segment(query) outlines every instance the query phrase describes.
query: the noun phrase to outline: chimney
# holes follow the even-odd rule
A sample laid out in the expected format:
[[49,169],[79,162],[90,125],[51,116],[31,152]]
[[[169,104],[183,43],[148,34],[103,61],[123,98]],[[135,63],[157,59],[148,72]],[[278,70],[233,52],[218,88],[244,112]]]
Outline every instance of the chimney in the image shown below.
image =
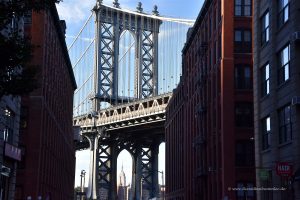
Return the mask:
[[66,31],[66,24],[65,20],[60,20],[60,25],[62,32],[64,35],[65,37]]

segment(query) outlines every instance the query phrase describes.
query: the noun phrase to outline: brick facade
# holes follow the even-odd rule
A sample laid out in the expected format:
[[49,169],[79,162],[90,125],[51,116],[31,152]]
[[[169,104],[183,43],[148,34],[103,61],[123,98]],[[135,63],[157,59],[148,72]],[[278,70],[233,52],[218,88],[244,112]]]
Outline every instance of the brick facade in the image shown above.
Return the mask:
[[29,95],[22,98],[22,112],[24,112],[23,120],[26,122],[26,126],[21,130],[20,139],[24,154],[20,163],[17,178],[17,191],[14,199],[24,199],[30,196],[36,200],[40,195],[43,199],[48,198],[58,200],[73,200],[74,190],[75,160],[75,151],[73,141],[72,116],[73,98],[73,93],[76,87],[75,81],[65,42],[64,33],[54,4],[49,10],[33,13],[29,24],[26,25],[26,32],[30,35],[32,42],[35,46],[33,64],[38,66],[38,74],[40,87]]
[[[300,139],[299,135],[300,131],[300,70],[299,66],[300,62],[300,48],[299,44],[300,38],[300,11],[300,1],[296,0],[280,1],[254,0],[254,20],[253,27],[254,47],[253,51],[254,69],[254,97],[255,145],[257,186],[262,187],[268,187],[285,188],[285,190],[263,191],[257,192],[257,199],[263,200],[296,199],[300,199]],[[278,174],[276,168],[279,163],[284,163],[292,168],[291,174],[287,176]],[[266,66],[268,66],[268,75],[266,79]],[[263,22],[267,17],[268,23]],[[266,173],[269,176],[261,176]],[[263,31],[268,29],[268,33]],[[267,83],[268,87],[264,87]],[[267,35],[269,37],[262,37]],[[282,52],[285,52],[283,56]],[[297,104],[297,98],[299,99]]]
[[[236,200],[241,199],[255,199],[254,193],[238,192],[234,191],[230,188],[240,187],[254,187],[255,183],[254,154],[253,128],[252,79],[251,29],[252,25],[251,8],[249,16],[237,16],[234,0],[206,0],[200,12],[193,29],[189,31],[187,41],[183,51],[183,73],[181,81],[167,109],[166,136],[166,199],[203,199],[207,200],[222,199]],[[243,12],[249,12],[243,7]]]

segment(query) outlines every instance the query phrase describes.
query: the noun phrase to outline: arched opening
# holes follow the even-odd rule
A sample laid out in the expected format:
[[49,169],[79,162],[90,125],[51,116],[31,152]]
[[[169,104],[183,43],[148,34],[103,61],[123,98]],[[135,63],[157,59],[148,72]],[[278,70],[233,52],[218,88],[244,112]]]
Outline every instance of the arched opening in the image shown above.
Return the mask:
[[163,199],[164,199],[165,193],[165,142],[162,142],[159,146],[158,163],[158,169],[159,173],[158,173],[159,191],[159,197]]
[[132,164],[133,162],[131,154],[126,150],[124,148],[119,154],[117,160],[117,190],[118,200],[128,200],[132,199],[132,192],[131,188],[132,178],[132,168],[133,168]]
[[128,30],[123,30],[120,36],[119,43],[119,56],[118,61],[119,65],[118,74],[118,95],[125,100],[128,98],[134,97],[134,83],[135,77],[134,79],[135,65],[135,38],[133,34]]

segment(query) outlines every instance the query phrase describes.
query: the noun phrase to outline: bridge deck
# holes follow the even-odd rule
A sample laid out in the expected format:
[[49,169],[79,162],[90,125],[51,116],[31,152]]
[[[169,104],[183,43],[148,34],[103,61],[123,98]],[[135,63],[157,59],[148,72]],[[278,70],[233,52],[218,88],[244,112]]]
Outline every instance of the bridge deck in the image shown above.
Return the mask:
[[[172,93],[165,94],[129,103],[123,104],[100,110],[95,114],[94,118],[89,114],[84,115],[76,117],[75,116],[73,120],[74,126],[81,126],[81,131],[85,132],[90,131],[94,128],[104,127],[109,136],[110,137],[127,138],[127,140],[135,140],[135,137],[139,136],[138,138],[143,140],[145,142],[159,135],[163,135],[165,116],[165,110],[171,97],[172,97]],[[77,145],[76,149],[79,150],[83,149],[88,148],[88,142],[83,138]],[[144,135],[145,137],[141,136]]]

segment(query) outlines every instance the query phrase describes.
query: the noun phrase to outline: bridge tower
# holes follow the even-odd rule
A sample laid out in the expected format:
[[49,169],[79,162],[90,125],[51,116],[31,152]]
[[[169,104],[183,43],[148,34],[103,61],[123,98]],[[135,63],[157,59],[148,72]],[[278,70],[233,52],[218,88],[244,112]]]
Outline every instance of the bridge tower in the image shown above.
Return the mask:
[[[109,102],[112,104],[117,104],[125,99],[118,94],[118,85],[119,79],[118,75],[119,65],[119,40],[122,33],[126,30],[133,34],[135,41],[135,58],[134,99],[143,99],[152,96],[156,96],[158,93],[158,35],[161,22],[160,20],[149,15],[143,13],[142,3],[138,3],[137,12],[128,12],[122,10],[117,0],[114,1],[114,6],[110,7],[102,4],[102,1],[98,0],[96,5],[93,10],[95,17],[96,33],[95,58],[94,93],[91,97],[93,100],[93,106],[94,110],[100,110],[100,102]],[[153,15],[158,15],[157,6],[154,6]]]
[[[118,93],[118,83],[119,79],[118,75],[119,63],[119,40],[122,32],[126,30],[131,32],[134,36],[135,42],[135,55],[134,100],[139,100],[158,95],[158,35],[161,22],[158,18],[152,17],[158,15],[157,6],[155,6],[152,15],[143,13],[142,5],[139,3],[136,12],[125,11],[121,9],[120,4],[115,0],[112,7],[102,4],[102,1],[98,0],[96,5],[93,10],[95,17],[95,56],[94,79],[94,90],[91,96],[94,112],[88,116],[94,125],[81,131],[89,143],[90,149],[90,160],[89,187],[87,194],[88,200],[109,199],[117,199],[117,184],[116,182],[117,176],[116,172],[118,155],[124,148],[132,155],[133,161],[132,183],[131,188],[133,199],[138,200],[143,199],[141,196],[148,198],[157,197],[158,192],[158,151],[159,145],[163,138],[163,132],[159,137],[139,136],[121,133],[118,129],[114,135],[111,131],[109,135],[102,126],[96,125],[99,115],[101,102],[109,102],[114,105],[123,101]],[[118,113],[112,113],[112,115],[118,115]],[[141,109],[133,107],[131,109]]]

